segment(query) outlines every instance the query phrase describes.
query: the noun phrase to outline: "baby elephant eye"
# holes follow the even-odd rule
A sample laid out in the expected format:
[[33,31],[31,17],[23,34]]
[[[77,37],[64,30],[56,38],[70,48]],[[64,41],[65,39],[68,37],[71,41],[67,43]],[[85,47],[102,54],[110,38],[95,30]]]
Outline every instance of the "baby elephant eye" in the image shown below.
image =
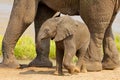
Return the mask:
[[45,29],[45,32],[48,33],[49,31],[49,29]]

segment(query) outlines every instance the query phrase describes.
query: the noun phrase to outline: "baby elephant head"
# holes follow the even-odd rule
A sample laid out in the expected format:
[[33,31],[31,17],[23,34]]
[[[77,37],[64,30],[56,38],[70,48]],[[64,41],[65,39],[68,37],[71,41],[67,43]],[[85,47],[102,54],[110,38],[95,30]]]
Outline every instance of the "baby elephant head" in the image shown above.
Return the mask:
[[41,41],[43,39],[50,38],[56,40],[54,41],[59,41],[64,39],[69,36],[72,35],[72,29],[70,28],[71,24],[70,26],[67,21],[66,23],[62,17],[57,17],[55,18],[51,18],[44,22],[40,29],[38,36],[38,41]]
[[43,40],[41,39],[52,38],[55,36],[56,32],[56,28],[57,24],[50,19],[49,19],[43,23],[39,31],[38,36],[38,41]]

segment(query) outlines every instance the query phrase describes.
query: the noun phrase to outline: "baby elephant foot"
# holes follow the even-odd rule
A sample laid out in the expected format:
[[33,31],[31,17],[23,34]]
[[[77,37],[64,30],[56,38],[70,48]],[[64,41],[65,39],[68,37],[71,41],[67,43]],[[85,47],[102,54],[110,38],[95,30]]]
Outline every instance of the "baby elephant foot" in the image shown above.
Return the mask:
[[80,72],[85,73],[87,72],[87,69],[85,65],[83,64],[76,67],[76,68],[80,70]]
[[76,67],[75,66],[74,72],[76,73],[80,73],[80,68]]
[[86,73],[87,71],[87,69],[86,68],[82,68],[80,71],[83,73]]
[[72,74],[80,73],[80,68],[79,68],[75,66],[71,66],[70,70],[69,68],[68,71],[71,75]]

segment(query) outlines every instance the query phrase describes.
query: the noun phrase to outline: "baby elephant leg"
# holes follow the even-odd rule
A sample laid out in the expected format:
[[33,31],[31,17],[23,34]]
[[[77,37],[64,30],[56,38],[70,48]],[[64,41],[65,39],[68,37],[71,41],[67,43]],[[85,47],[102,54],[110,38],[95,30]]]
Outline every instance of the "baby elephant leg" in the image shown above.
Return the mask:
[[80,72],[85,72],[83,73],[87,72],[86,65],[85,64],[84,57],[86,53],[87,47],[85,46],[81,48],[77,51],[76,56],[78,57],[78,61],[76,65],[76,69],[80,70]]
[[79,58],[77,63],[76,66],[76,71],[75,72],[79,71],[80,72],[86,73],[87,71],[85,63],[86,62],[82,59],[84,58],[80,59],[82,58]]
[[56,75],[63,75],[62,66],[63,58],[64,54],[64,50],[60,49],[59,50],[56,46],[56,71],[53,73]]
[[[64,54],[63,64],[65,68],[66,68],[70,74],[74,74],[76,70],[76,67],[72,64],[72,60],[74,55],[75,55],[76,52],[76,49],[75,49],[71,47],[71,48],[67,48],[67,49],[65,49],[65,52],[64,52],[65,54]],[[72,48],[72,49],[71,48]],[[79,71],[78,71],[79,72]]]

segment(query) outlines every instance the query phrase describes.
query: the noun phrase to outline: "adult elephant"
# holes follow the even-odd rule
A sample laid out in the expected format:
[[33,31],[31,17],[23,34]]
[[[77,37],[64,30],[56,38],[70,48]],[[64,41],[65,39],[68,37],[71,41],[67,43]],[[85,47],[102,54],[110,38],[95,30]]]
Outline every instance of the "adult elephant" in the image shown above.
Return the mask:
[[[113,69],[117,67],[119,63],[119,59],[118,52],[115,45],[113,38],[111,27],[113,21],[119,8],[120,2],[119,0],[54,0],[56,1],[50,0],[14,0],[13,8],[11,14],[9,23],[4,37],[2,46],[3,58],[1,65],[2,66],[15,67],[13,68],[19,67],[19,65],[16,60],[14,55],[14,51],[13,51],[17,41],[29,25],[34,21],[35,25],[35,39],[37,56],[36,57],[29,65],[30,66],[44,66],[48,67],[52,66],[52,64],[49,60],[48,56],[49,50],[49,39],[44,40],[41,45],[43,49],[41,52],[38,46],[39,44],[36,39],[40,26],[45,20],[53,16],[56,11],[59,11],[64,14],[75,15],[80,15],[87,25],[90,31],[91,35],[91,39],[89,47],[86,55],[85,58],[87,65],[87,69],[93,71],[101,70],[103,68],[102,67],[106,69]],[[103,44],[103,48],[104,56],[102,60],[102,52],[101,48]]]

